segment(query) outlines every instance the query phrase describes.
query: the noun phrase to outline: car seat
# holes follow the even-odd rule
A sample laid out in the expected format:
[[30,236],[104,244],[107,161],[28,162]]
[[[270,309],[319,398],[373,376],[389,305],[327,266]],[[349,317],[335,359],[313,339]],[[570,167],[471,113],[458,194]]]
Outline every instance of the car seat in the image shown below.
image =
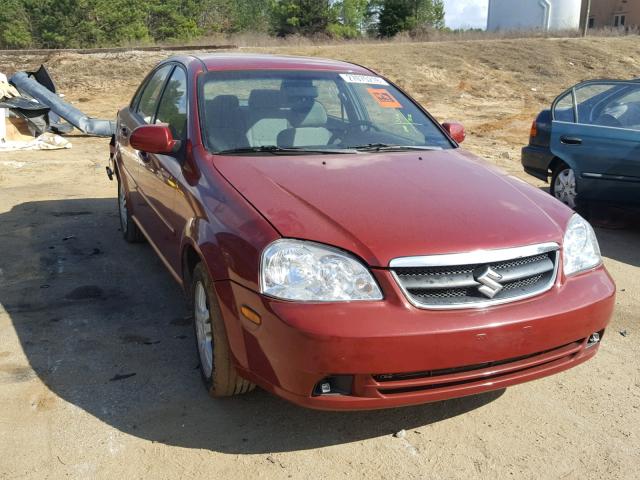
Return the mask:
[[238,97],[234,95],[219,95],[206,102],[206,125],[208,138],[211,145],[215,151],[220,151],[241,148],[249,146],[245,133],[246,131],[246,124],[243,113],[240,108]]
[[251,146],[266,146],[277,145],[277,138],[279,133],[289,127],[289,122],[287,118],[287,112],[284,107],[280,90],[260,89],[255,89],[250,92],[248,103],[249,111],[249,127],[246,133],[246,138]]
[[326,127],[328,118],[325,107],[317,101],[318,91],[310,79],[287,79],[282,83],[281,90],[283,96],[289,109],[288,119],[291,126],[278,135],[278,146],[285,147],[296,147],[325,146],[329,144],[332,134]]
[[596,125],[611,127],[619,127],[617,128],[623,127],[621,123],[617,118],[610,114],[606,113],[599,116],[594,123]]
[[328,145],[332,136],[331,131],[326,128],[327,120],[327,112],[323,105],[314,100],[311,105],[302,109],[291,110],[289,120],[293,127],[286,129],[277,136],[278,146],[285,147],[299,147],[322,146]]

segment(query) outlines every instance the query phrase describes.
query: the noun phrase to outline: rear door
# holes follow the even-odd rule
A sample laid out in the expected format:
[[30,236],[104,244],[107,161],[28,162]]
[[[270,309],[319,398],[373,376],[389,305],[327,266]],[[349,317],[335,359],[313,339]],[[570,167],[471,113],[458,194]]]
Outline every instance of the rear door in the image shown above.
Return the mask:
[[575,171],[578,194],[584,199],[593,199],[611,201],[638,202],[640,190],[640,84],[633,82],[611,81],[593,81],[580,84],[556,99],[553,106],[553,118],[551,140],[551,149],[554,155],[569,165]]

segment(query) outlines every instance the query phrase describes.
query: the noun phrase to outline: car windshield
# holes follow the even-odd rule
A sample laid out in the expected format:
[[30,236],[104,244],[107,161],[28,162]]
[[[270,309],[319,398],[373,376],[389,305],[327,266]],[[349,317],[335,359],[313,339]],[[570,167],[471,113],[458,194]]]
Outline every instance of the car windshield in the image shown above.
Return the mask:
[[203,124],[204,145],[214,153],[243,154],[350,153],[416,149],[448,149],[454,146],[436,124],[402,93],[383,79],[377,76],[318,71],[271,70],[267,71],[220,71],[207,73],[199,86],[199,101]]

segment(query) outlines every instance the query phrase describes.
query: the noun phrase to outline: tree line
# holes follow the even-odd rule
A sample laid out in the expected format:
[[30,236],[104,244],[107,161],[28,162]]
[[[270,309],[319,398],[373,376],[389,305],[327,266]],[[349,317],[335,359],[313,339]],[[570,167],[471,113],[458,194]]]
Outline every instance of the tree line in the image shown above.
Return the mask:
[[259,32],[281,37],[299,35],[308,37],[350,39],[366,36],[391,37],[401,32],[412,32],[427,28],[444,29],[444,0],[23,0],[3,0],[3,6],[0,10],[0,48],[75,48],[93,46],[112,46],[129,44],[186,41],[217,34],[227,35],[245,32]]

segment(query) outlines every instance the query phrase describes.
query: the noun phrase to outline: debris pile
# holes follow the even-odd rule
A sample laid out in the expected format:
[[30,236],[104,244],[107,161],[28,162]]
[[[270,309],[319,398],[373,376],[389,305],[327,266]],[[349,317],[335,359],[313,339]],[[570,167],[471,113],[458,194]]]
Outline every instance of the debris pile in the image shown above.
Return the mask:
[[101,136],[111,136],[115,130],[115,122],[91,118],[62,99],[56,91],[56,86],[43,65],[36,72],[18,72],[9,79],[0,72],[0,151],[15,150],[30,150],[71,148],[71,143],[60,136],[71,132],[74,127],[86,134]]

